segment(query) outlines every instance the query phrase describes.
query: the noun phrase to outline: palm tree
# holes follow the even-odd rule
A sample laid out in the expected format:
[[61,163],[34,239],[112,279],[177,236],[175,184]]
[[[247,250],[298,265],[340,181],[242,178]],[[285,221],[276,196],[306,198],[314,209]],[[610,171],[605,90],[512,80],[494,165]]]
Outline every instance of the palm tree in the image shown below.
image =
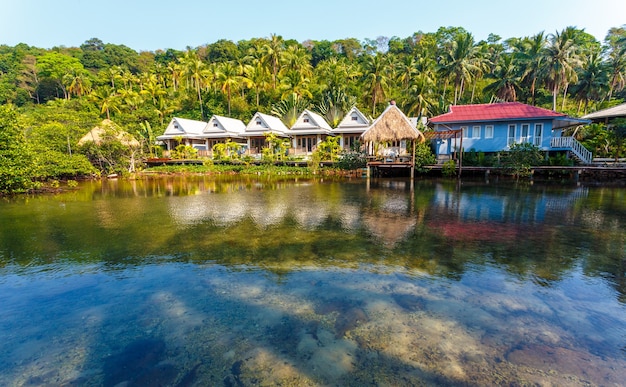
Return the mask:
[[188,50],[181,60],[182,70],[181,74],[187,81],[187,87],[192,87],[196,91],[200,109],[200,115],[204,118],[203,103],[201,91],[206,85],[206,80],[209,74],[205,64],[197,55],[194,51]]
[[584,113],[586,114],[589,101],[593,99],[599,100],[601,95],[606,91],[609,80],[607,66],[603,61],[600,51],[590,54],[587,58],[578,77],[578,81],[573,87],[573,92],[576,98],[579,102],[578,107],[578,113],[580,113],[581,107],[584,103]]
[[510,54],[503,54],[500,58],[493,72],[487,75],[487,78],[494,79],[494,81],[487,85],[483,91],[492,93],[500,100],[508,102],[513,102],[517,100],[517,94],[516,90],[519,89],[519,80],[517,67],[514,60],[514,55]]
[[514,55],[520,67],[524,69],[521,75],[521,80],[530,83],[531,104],[535,105],[536,88],[538,80],[544,65],[545,55],[545,49],[547,41],[543,31],[529,38],[525,38],[521,40],[520,44],[514,47]]
[[456,35],[444,52],[442,60],[442,72],[444,76],[452,77],[455,89],[453,104],[456,104],[461,97],[466,83],[472,80],[472,73],[478,69],[475,63],[477,49],[474,44],[474,39],[472,34],[468,32],[463,32]]
[[387,56],[379,52],[372,56],[367,56],[363,65],[364,81],[368,95],[371,99],[372,107],[372,115],[376,116],[376,105],[386,97],[391,81],[391,63],[388,56]]
[[294,125],[300,113],[309,107],[309,101],[293,93],[286,98],[282,100],[278,103],[272,106],[271,114],[275,115],[281,118],[281,119],[286,126],[290,128]]
[[626,32],[623,26],[622,28],[611,28],[605,39],[608,51],[608,62],[610,69],[610,76],[608,98],[609,102],[611,100],[614,92],[623,90],[626,85]]
[[356,98],[352,96],[347,95],[343,89],[329,89],[323,94],[322,101],[313,108],[317,112],[321,114],[330,123],[332,127],[336,127],[341,122],[347,111],[356,105]]
[[228,108],[228,114],[231,115],[231,100],[232,90],[238,88],[244,84],[250,84],[249,80],[241,75],[237,66],[231,61],[220,63],[217,68],[216,77],[222,91],[227,94]]
[[557,97],[562,86],[566,90],[570,82],[577,80],[575,67],[580,61],[577,53],[578,49],[573,36],[574,27],[568,27],[561,32],[557,32],[548,36],[548,45],[545,51],[548,73],[548,82],[551,87],[553,96],[553,110],[556,110]]
[[246,77],[251,83],[251,87],[255,89],[256,108],[259,109],[260,100],[260,96],[261,92],[266,90],[270,84],[269,79],[270,75],[266,68],[261,65],[260,61],[257,61],[255,64],[248,67],[244,70]]
[[273,85],[273,89],[276,89],[277,85],[277,78],[279,70],[280,60],[283,52],[285,48],[284,43],[282,37],[275,34],[271,34],[269,40],[262,47],[262,52],[265,54],[262,58],[263,63],[268,66],[270,70],[272,75]]
[[106,113],[106,118],[110,120],[110,111],[113,110],[119,112],[121,111],[118,106],[119,102],[119,96],[116,94],[114,89],[108,86],[104,86],[95,90],[90,94],[90,98],[100,106],[101,115],[102,114]]

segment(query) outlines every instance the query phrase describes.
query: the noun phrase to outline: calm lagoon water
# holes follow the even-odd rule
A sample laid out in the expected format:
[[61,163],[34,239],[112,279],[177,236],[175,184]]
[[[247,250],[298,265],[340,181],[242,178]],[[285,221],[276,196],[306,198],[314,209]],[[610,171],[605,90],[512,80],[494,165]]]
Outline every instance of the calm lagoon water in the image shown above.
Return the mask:
[[626,375],[626,188],[531,185],[527,183],[381,180],[321,181],[278,181],[248,178],[174,177],[135,181],[87,182],[71,193],[2,199],[0,210],[0,386],[75,386],[428,385],[623,385]]

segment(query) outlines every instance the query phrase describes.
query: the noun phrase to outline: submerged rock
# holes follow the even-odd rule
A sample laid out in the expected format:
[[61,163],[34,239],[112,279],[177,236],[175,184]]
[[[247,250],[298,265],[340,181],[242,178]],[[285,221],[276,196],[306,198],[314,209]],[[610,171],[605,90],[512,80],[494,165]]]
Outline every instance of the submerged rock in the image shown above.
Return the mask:
[[176,369],[172,364],[162,363],[165,352],[165,344],[162,340],[154,339],[142,339],[132,343],[125,347],[123,351],[117,354],[107,357],[104,362],[104,386],[115,386],[121,383],[124,383],[129,386],[155,386],[168,385],[175,380],[177,373]]

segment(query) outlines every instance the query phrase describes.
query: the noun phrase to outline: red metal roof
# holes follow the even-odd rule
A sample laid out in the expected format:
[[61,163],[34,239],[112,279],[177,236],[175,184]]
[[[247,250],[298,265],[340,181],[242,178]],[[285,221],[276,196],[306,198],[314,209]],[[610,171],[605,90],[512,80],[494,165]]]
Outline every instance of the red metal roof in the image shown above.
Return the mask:
[[549,110],[517,102],[508,102],[504,103],[483,104],[465,105],[452,105],[449,112],[429,119],[431,123],[475,122],[478,121],[492,121],[518,119],[552,118],[567,117],[567,115],[559,113]]

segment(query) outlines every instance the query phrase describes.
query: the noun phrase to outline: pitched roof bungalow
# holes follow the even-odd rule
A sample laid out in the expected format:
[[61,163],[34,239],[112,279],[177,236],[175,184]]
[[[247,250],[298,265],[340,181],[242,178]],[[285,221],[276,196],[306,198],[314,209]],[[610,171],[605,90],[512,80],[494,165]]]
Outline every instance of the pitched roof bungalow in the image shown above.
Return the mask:
[[247,143],[250,154],[259,154],[266,145],[265,134],[272,133],[279,137],[288,137],[289,130],[279,118],[277,117],[257,112],[249,122],[241,136],[247,139]]
[[360,137],[363,132],[365,132],[370,125],[370,121],[357,107],[352,107],[346,114],[342,120],[336,128],[332,130],[332,134],[340,137],[339,143],[342,149],[349,150],[360,142]]
[[184,144],[190,146],[196,146],[201,148],[204,146],[200,136],[203,130],[206,126],[206,122],[182,118],[173,117],[162,135],[157,137],[157,140],[165,143],[167,151],[174,149],[179,143],[179,139]]
[[204,128],[200,136],[205,142],[207,150],[211,150],[214,145],[218,143],[222,143],[228,140],[240,143],[245,144],[245,139],[241,136],[247,126],[240,120],[222,116],[213,115]]
[[290,129],[288,133],[292,138],[292,147],[294,150],[296,155],[311,154],[316,148],[319,143],[323,141],[326,136],[330,135],[332,129],[330,126],[322,116],[307,109],[302,112],[294,124]]
[[563,129],[578,125],[587,124],[591,121],[571,117],[565,114],[517,102],[507,102],[503,103],[464,105],[452,105],[449,112],[429,119],[429,124],[437,132],[459,131],[459,138],[448,138],[441,136],[434,140],[437,155],[449,155],[461,149],[468,150],[472,149],[482,152],[496,152],[509,150],[511,145],[518,143],[532,143],[544,151],[566,151],[571,153],[583,163],[589,163],[592,159],[592,154],[572,137],[562,137]]

